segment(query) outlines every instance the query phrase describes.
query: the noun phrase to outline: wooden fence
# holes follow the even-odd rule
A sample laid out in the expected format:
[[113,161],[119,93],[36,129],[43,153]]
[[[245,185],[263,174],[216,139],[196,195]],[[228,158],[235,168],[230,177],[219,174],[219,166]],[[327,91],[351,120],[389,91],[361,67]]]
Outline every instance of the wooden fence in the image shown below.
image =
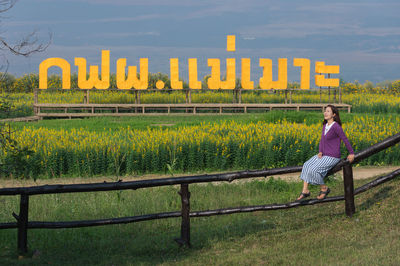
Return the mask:
[[[20,254],[24,254],[28,251],[27,242],[28,229],[46,228],[50,229],[82,227],[129,223],[149,220],[181,217],[181,237],[175,240],[181,245],[190,246],[190,218],[248,212],[274,210],[285,209],[316,204],[345,200],[345,212],[350,218],[355,212],[354,196],[378,185],[400,176],[400,168],[385,176],[380,177],[354,190],[352,167],[348,160],[341,160],[334,168],[329,171],[328,175],[335,173],[343,168],[344,184],[344,196],[328,197],[322,200],[314,199],[278,204],[273,204],[253,206],[242,206],[230,208],[212,210],[190,211],[190,199],[189,184],[227,181],[231,182],[238,179],[261,177],[299,172],[302,170],[302,166],[236,172],[221,174],[193,176],[124,182],[60,185],[48,185],[32,187],[4,188],[0,189],[0,196],[13,195],[20,195],[20,206],[19,215],[12,213],[17,222],[12,223],[0,223],[0,229],[18,228],[18,243],[17,247]],[[181,211],[150,214],[138,216],[92,220],[60,222],[29,221],[29,197],[33,195],[64,193],[71,193],[137,189],[173,185],[180,185]],[[355,159],[352,163],[356,163],[374,154],[400,142],[400,132],[356,154]]]
[[[131,116],[149,114],[157,114],[155,115],[177,113],[184,111],[185,113],[198,114],[200,110],[205,111],[209,111],[220,114],[227,113],[246,113],[252,109],[263,110],[263,111],[275,109],[294,110],[300,111],[300,109],[305,110],[321,110],[323,111],[327,104],[34,104],[35,116],[42,117],[82,117],[105,116]],[[347,104],[335,104],[336,107],[340,109],[346,109],[350,114],[351,106]],[[159,112],[155,113],[155,111],[162,111],[162,113]],[[49,112],[42,112],[44,111],[51,111]],[[209,112],[205,114],[211,114]]]

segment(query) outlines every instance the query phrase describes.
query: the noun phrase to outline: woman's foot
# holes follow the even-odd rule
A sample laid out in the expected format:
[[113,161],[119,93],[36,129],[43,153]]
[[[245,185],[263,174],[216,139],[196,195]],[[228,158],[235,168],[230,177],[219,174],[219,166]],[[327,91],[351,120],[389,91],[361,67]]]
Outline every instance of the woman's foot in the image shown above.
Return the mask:
[[303,192],[305,191],[301,192],[299,196],[296,200],[297,201],[299,201],[310,196],[310,192],[309,191]]
[[325,199],[330,192],[330,190],[327,186],[325,189],[321,189],[319,195],[318,197],[317,195],[317,199],[320,200]]

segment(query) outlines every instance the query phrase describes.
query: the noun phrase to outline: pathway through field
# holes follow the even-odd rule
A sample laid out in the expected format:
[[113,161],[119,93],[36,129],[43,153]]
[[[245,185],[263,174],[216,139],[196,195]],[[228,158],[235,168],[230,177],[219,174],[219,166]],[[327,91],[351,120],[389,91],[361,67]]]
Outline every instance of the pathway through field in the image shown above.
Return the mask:
[[[87,183],[110,182],[114,182],[119,180],[126,181],[131,181],[148,179],[167,178],[173,177],[170,175],[159,175],[151,174],[153,175],[135,176],[123,176],[118,178],[110,176],[104,177],[76,178],[65,178],[43,179],[39,179],[35,182],[32,180],[8,180],[0,179],[0,188],[11,187],[31,186],[51,184],[70,184]],[[380,175],[384,175],[400,168],[400,166],[383,166],[379,167],[365,166],[360,167],[353,167],[353,175],[354,179],[365,179]],[[274,177],[290,181],[299,181],[299,177],[300,173],[292,173],[290,174],[278,175]],[[204,173],[192,173],[190,174],[176,174],[175,177],[183,176],[196,175],[200,175]],[[247,179],[242,179],[233,182],[240,182],[254,180],[254,179],[263,180],[264,176],[259,178]],[[335,174],[342,177],[343,171],[340,171]],[[206,174],[212,174],[211,172]]]

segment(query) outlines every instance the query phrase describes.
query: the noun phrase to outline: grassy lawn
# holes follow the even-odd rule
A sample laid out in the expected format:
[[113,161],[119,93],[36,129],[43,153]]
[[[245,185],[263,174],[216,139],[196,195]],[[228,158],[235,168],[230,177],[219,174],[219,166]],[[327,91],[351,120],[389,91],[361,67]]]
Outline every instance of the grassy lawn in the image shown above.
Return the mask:
[[[122,117],[99,117],[79,119],[47,119],[32,123],[20,122],[15,122],[11,124],[17,129],[25,126],[34,128],[43,127],[53,129],[62,129],[83,128],[87,130],[100,131],[107,129],[117,130],[123,128],[129,127],[133,129],[159,128],[160,127],[177,128],[185,126],[190,126],[199,125],[202,123],[219,123],[232,120],[242,123],[248,123],[261,121],[270,122],[276,122],[285,119],[292,122],[312,124],[322,122],[323,116],[320,111],[301,112],[289,111],[274,111],[263,113],[240,114],[228,115],[182,115],[160,116],[144,116]],[[343,119],[350,118],[356,114],[352,114],[342,113]]]
[[[35,128],[42,127],[52,129],[63,129],[82,128],[87,130],[100,131],[107,129],[117,130],[123,128],[129,127],[133,129],[159,128],[160,127],[177,128],[185,126],[190,126],[199,125],[202,123],[220,123],[232,120],[241,123],[248,123],[261,121],[274,123],[285,119],[289,122],[302,123],[309,125],[317,123],[322,123],[323,119],[323,114],[319,111],[283,111],[276,110],[265,113],[235,114],[233,115],[182,115],[160,116],[144,116],[122,117],[101,117],[78,119],[48,119],[35,122],[17,122],[11,123],[14,128],[31,127]],[[366,115],[362,113],[352,113],[340,112],[341,119],[344,123],[352,120],[355,116]],[[399,116],[398,114],[368,114],[368,117],[372,117],[386,119],[390,119]]]
[[[181,248],[172,240],[180,234],[180,219],[157,220],[125,225],[118,225],[76,229],[30,230],[28,236],[28,244],[33,258],[16,259],[17,230],[2,230],[0,234],[0,261],[5,265],[13,264],[18,265],[144,265],[163,264],[167,265],[210,264],[236,265],[241,264],[304,264],[363,265],[367,264],[394,265],[400,261],[400,178],[366,192],[356,197],[356,215],[352,218],[347,218],[344,213],[344,202],[329,203],[280,211],[260,212],[209,217],[191,219],[191,238],[192,248]],[[177,194],[178,187],[142,189],[135,191],[84,193],[32,196],[30,200],[30,220],[55,221],[105,218],[128,216],[158,212],[180,210],[180,200]],[[301,188],[301,182],[287,182],[277,179],[247,181],[236,181],[231,184],[205,185],[190,185],[191,197],[191,211],[228,207],[288,202],[296,197]],[[18,197],[1,197],[0,222],[13,222],[11,211],[18,212]],[[331,177],[328,183],[332,190],[331,195],[343,195],[343,182]],[[368,182],[368,180],[355,181],[355,187]],[[318,187],[312,187],[312,196],[318,195]]]

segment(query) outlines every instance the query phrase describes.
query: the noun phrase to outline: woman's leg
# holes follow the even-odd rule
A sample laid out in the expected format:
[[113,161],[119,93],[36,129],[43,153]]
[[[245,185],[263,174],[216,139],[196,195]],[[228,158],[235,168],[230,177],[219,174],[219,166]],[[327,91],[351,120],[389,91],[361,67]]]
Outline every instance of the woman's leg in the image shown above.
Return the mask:
[[[303,184],[303,186],[302,193],[307,194],[309,194],[310,193],[308,187],[309,184],[308,183],[304,181]],[[301,193],[300,196],[296,199],[299,200],[300,200],[304,198],[304,197]]]
[[[320,191],[325,192],[329,189],[328,188],[324,183],[324,185],[320,185]],[[322,199],[326,197],[326,195],[324,194],[319,194],[321,195],[317,196],[317,199]]]
[[308,183],[304,181],[303,185],[303,189],[302,192],[305,193],[309,193],[308,185],[310,185]]

